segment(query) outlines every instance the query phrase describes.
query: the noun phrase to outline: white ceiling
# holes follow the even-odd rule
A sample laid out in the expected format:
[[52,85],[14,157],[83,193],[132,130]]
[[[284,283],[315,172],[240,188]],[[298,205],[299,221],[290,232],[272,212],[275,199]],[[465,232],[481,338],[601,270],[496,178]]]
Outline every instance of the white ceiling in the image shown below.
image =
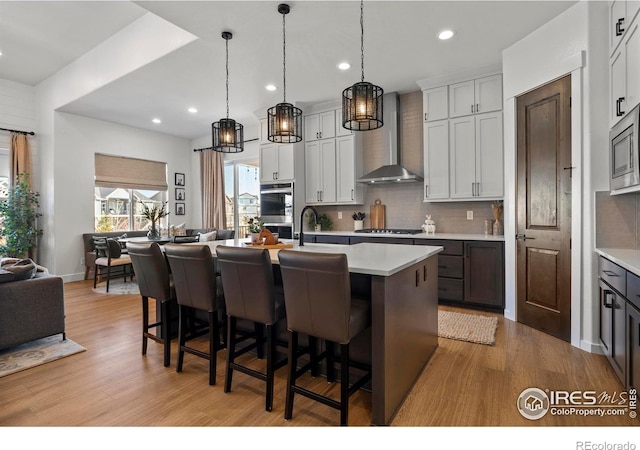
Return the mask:
[[[282,17],[277,11],[278,1],[90,1],[0,1],[0,78],[35,86],[109,37],[147,13],[152,13],[198,37],[195,41],[62,107],[67,112],[193,139],[210,134],[210,123],[226,116],[225,91],[225,44],[219,33],[227,29],[235,35],[229,43],[229,85],[230,117],[245,124],[245,139],[257,137],[257,113],[282,101]],[[379,85],[387,92],[406,92],[419,90],[415,81],[500,63],[503,50],[571,6],[574,1],[368,1],[364,5],[365,80]],[[294,1],[286,18],[286,60],[287,102],[302,103],[339,99],[343,89],[360,80],[360,1]],[[450,41],[439,41],[435,35],[444,28],[452,28],[457,33]],[[353,67],[342,73],[335,66],[346,59]],[[274,93],[263,89],[269,82],[279,87]],[[197,115],[186,112],[191,105],[199,109]],[[163,119],[159,126],[151,122],[153,116]]]

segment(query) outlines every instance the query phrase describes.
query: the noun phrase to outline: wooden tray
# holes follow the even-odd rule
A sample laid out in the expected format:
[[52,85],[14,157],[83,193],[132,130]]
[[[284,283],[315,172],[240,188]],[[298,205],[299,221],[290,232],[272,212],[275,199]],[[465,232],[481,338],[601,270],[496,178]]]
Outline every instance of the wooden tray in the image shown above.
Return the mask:
[[287,244],[282,242],[278,242],[278,243],[273,245],[255,244],[248,242],[243,244],[246,246],[256,248],[278,249],[283,248],[293,248],[293,244]]

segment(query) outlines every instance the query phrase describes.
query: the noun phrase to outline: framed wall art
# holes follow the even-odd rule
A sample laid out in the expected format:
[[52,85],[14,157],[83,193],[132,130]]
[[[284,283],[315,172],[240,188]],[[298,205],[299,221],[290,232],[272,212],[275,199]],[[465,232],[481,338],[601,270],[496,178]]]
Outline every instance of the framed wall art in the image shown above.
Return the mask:
[[185,215],[185,203],[176,203],[176,215]]
[[185,189],[183,188],[175,188],[175,200],[178,201],[184,201],[186,200],[185,193]]
[[183,173],[175,173],[175,185],[178,186],[185,186],[185,174]]

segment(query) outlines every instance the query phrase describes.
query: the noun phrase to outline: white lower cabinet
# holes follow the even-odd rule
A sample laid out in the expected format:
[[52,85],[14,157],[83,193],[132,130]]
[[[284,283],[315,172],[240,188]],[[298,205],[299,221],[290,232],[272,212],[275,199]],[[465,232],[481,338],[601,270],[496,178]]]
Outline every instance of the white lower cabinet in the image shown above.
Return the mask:
[[331,203],[336,203],[336,139],[327,139],[318,141],[308,142],[305,145],[305,175],[306,179],[305,184],[306,195],[305,196],[307,204]]
[[502,198],[504,192],[502,130],[502,112],[497,112],[457,118],[449,121],[450,157],[450,193],[452,199],[497,199]]

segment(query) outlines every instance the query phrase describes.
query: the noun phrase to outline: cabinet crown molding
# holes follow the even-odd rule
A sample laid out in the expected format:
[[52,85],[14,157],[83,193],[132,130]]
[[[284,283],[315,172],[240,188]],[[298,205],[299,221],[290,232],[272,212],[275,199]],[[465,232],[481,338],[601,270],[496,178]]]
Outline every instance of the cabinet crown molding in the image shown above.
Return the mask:
[[469,70],[465,70],[433,77],[425,79],[419,80],[416,82],[422,90],[448,85],[493,75],[502,74],[502,63]]

